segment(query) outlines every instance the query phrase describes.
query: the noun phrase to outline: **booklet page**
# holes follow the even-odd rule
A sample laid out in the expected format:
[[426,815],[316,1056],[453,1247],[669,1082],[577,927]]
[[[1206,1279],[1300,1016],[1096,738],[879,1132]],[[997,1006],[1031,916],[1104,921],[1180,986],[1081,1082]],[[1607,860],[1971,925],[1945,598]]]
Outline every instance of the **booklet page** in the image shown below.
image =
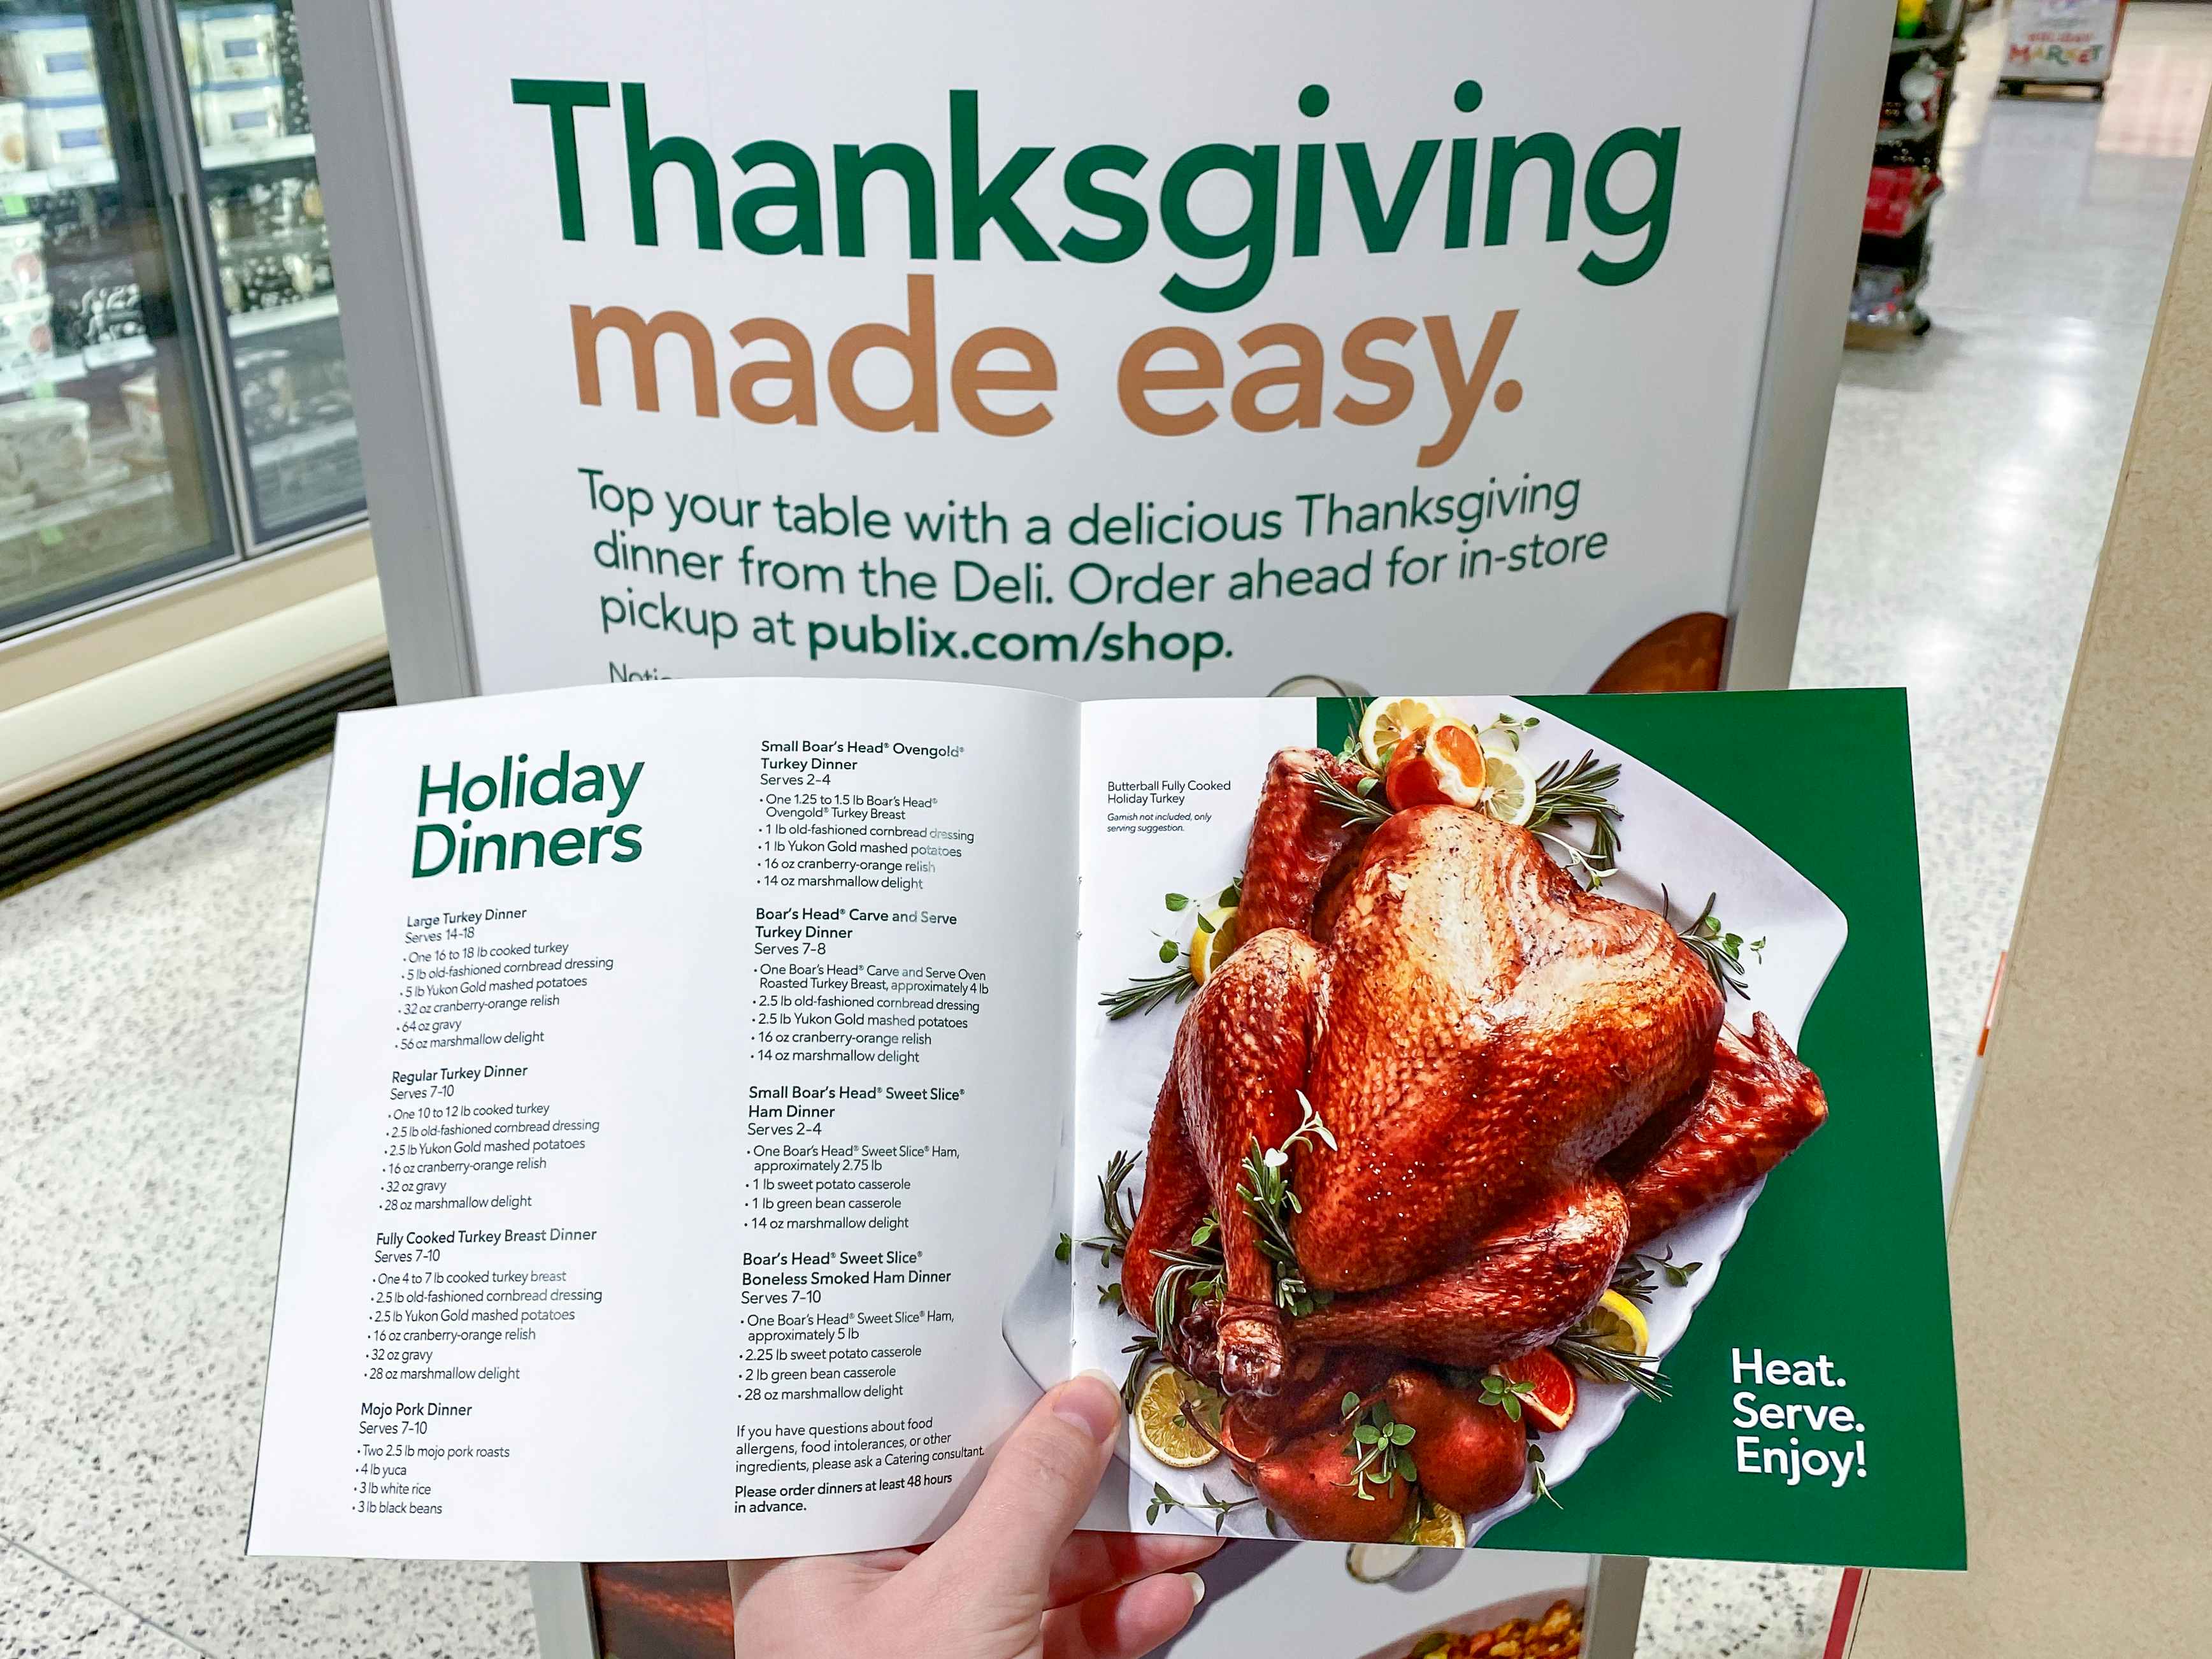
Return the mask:
[[957,1510],[991,1443],[1036,1395],[996,1328],[1035,1242],[1048,1236],[1069,1072],[1077,708],[1040,696],[973,687],[733,681],[542,693],[349,716],[342,726],[329,806],[252,1547],[255,1553],[514,1559],[648,1559],[849,1550],[915,1541]]
[[1093,1524],[1397,1545],[1494,1545],[1955,1565],[1960,1511],[1902,697],[1877,692],[1651,698],[1465,696],[1091,704],[1084,709],[1083,871],[1067,1301],[1076,1364],[1123,1376],[1132,1428]]

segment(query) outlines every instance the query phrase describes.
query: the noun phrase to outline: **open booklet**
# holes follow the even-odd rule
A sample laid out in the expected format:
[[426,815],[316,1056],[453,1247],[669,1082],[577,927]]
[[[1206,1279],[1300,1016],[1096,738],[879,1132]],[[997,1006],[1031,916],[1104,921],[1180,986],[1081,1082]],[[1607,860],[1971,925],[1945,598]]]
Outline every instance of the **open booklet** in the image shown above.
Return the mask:
[[1089,1523],[1262,1535],[1924,1566],[1962,1565],[1963,1528],[1911,792],[1901,693],[1070,702],[1012,690],[913,683],[725,679],[550,691],[346,716],[332,773],[251,1550],[364,1556],[657,1560],[848,1551],[923,1541],[956,1518],[1000,1437],[1044,1387],[1087,1368],[1124,1380],[1133,1424]]

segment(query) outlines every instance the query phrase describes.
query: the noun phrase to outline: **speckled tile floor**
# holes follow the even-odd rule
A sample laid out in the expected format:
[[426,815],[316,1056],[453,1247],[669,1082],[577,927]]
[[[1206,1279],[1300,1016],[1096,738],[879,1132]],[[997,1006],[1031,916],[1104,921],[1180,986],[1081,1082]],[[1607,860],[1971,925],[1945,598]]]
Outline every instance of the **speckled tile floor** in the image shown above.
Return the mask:
[[318,760],[0,903],[0,1261],[9,1264],[0,1315],[0,1654],[288,1656],[526,1656],[535,1650],[527,1587],[519,1566],[244,1559],[298,1041],[300,995],[328,768]]
[[[525,1656],[534,1649],[527,1589],[520,1567],[246,1560],[241,1554],[256,1440],[305,949],[327,764],[313,762],[0,904],[0,1651],[10,1656]],[[1952,1131],[1995,958],[2007,939],[2212,68],[2212,8],[2138,0],[2104,106],[1991,102],[1996,45],[1988,17],[1977,23],[1936,228],[1940,272],[1926,301],[1939,328],[1917,351],[1846,360],[1806,602],[1796,679],[1802,685],[1905,684],[1912,690],[1941,1113]],[[1662,1561],[1651,1576],[1641,1650],[1650,1659],[1816,1659],[1826,1632],[1834,1575],[1793,1569]]]

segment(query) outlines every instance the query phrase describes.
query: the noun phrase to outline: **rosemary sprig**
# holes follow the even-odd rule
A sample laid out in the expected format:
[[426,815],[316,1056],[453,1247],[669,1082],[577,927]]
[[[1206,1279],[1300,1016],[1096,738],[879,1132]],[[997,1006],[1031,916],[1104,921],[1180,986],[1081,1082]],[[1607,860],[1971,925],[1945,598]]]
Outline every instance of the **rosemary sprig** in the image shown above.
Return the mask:
[[1586,1327],[1578,1327],[1556,1340],[1552,1347],[1559,1357],[1590,1381],[1627,1384],[1653,1401],[1663,1401],[1671,1395],[1672,1383],[1651,1356],[1627,1354],[1601,1345],[1591,1339]]
[[1674,1263],[1670,1250],[1662,1250],[1656,1256],[1628,1252],[1620,1259],[1610,1287],[1632,1301],[1650,1306],[1656,1277],[1663,1277],[1668,1285],[1678,1289],[1686,1287],[1692,1276],[1702,1267],[1703,1262]]
[[1139,1164],[1141,1156],[1124,1150],[1113,1152],[1098,1182],[1105,1227],[1104,1234],[1083,1240],[1083,1247],[1098,1251],[1101,1267],[1109,1267],[1126,1254],[1138,1211],[1135,1199],[1126,1192],[1127,1182]]
[[1125,1413],[1133,1413],[1136,1411],[1141,1381],[1151,1363],[1162,1352],[1158,1339],[1149,1334],[1139,1334],[1126,1345],[1121,1352],[1133,1356],[1120,1389]]
[[1375,825],[1386,821],[1392,811],[1386,802],[1374,799],[1372,793],[1382,780],[1372,773],[1361,780],[1357,789],[1347,787],[1326,771],[1317,771],[1312,775],[1312,787],[1323,803],[1337,811],[1349,823]]
[[1178,1297],[1187,1291],[1192,1304],[1223,1297],[1225,1279],[1225,1257],[1218,1238],[1219,1223],[1210,1211],[1194,1230],[1188,1246],[1177,1250],[1155,1249],[1152,1254],[1167,1267],[1155,1287],[1152,1312],[1152,1328],[1163,1344],[1178,1316]]
[[1168,1265],[1155,1286],[1152,1321],[1154,1332],[1164,1342],[1178,1316],[1178,1299],[1187,1290],[1191,1304],[1223,1297],[1225,1276],[1224,1255],[1220,1244],[1214,1241],[1216,1224],[1210,1215],[1194,1235],[1193,1246],[1188,1250],[1154,1249],[1154,1256]]
[[1305,1315],[1330,1300],[1329,1293],[1309,1288],[1290,1236],[1290,1218],[1303,1210],[1286,1176],[1291,1150],[1303,1139],[1313,1139],[1335,1151],[1337,1142],[1302,1091],[1298,1096],[1303,1112],[1301,1123],[1278,1148],[1263,1150],[1255,1136],[1243,1161],[1238,1194],[1257,1230],[1259,1248],[1273,1267],[1276,1306],[1294,1315]]
[[1230,1513],[1261,1501],[1257,1496],[1232,1500],[1222,1498],[1209,1486],[1201,1486],[1202,1499],[1195,1503],[1177,1498],[1159,1484],[1155,1482],[1146,1510],[1147,1524],[1156,1524],[1161,1515],[1180,1509],[1194,1513],[1202,1510],[1212,1512],[1215,1532],[1222,1531]]
[[1186,963],[1162,975],[1134,978],[1128,985],[1101,995],[1100,1005],[1107,1010],[1110,1020],[1120,1020],[1147,1011],[1170,1001],[1180,1003],[1188,999],[1199,987]]
[[1346,1393],[1341,1405],[1340,1421],[1355,1425],[1344,1455],[1356,1459],[1351,1478],[1342,1484],[1353,1489],[1360,1501],[1374,1501],[1376,1491],[1387,1492],[1393,1480],[1401,1478],[1411,1484],[1419,1478],[1408,1448],[1416,1437],[1414,1426],[1396,1420],[1385,1401],[1364,1401],[1357,1393]]
[[[1570,868],[1593,890],[1616,872],[1622,815],[1607,796],[1620,780],[1618,763],[1596,762],[1594,751],[1587,751],[1577,763],[1559,762],[1546,769],[1538,777],[1534,807],[1526,826],[1564,854]],[[1562,836],[1545,833],[1545,824],[1565,826],[1578,819],[1589,823],[1591,846],[1586,850]]]
[[[1742,964],[1742,952],[1747,950],[1756,960],[1763,960],[1765,938],[1747,942],[1740,934],[1728,932],[1715,914],[1717,893],[1711,893],[1694,921],[1676,932],[1723,991],[1723,994],[1747,995],[1747,981]],[[1662,885],[1662,910],[1672,926],[1671,898]]]

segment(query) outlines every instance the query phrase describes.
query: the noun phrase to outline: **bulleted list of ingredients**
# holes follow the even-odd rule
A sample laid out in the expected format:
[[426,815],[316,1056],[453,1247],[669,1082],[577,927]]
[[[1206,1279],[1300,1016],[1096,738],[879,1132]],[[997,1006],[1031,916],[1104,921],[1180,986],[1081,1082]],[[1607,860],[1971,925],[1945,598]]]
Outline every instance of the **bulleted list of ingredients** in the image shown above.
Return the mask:
[[740,1553],[753,1527],[831,1547],[870,1509],[892,1504],[918,1528],[974,1480],[992,1437],[1035,1391],[996,1330],[1016,1279],[1046,1240],[1068,1070],[1066,963],[1073,935],[1073,713],[1048,698],[942,687],[921,707],[869,687],[755,684],[637,689],[625,708],[551,693],[349,722],[332,786],[253,1547],[370,1554],[513,1555],[537,1528],[550,1556],[693,1556],[714,1517]]

